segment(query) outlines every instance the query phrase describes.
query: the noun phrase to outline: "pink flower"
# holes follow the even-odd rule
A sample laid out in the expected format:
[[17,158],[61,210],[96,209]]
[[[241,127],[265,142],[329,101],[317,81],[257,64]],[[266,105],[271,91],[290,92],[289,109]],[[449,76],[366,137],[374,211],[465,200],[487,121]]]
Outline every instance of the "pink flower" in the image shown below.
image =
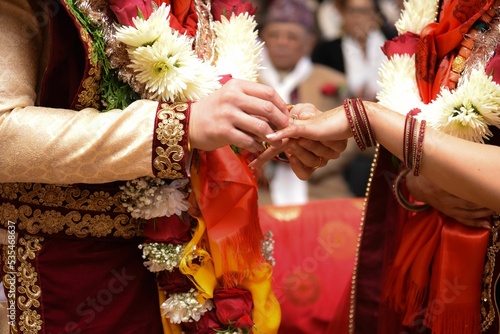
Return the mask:
[[122,25],[133,26],[132,18],[139,16],[139,12],[146,20],[150,16],[153,10],[152,4],[152,0],[109,0],[109,7],[111,11],[115,14],[117,22]]
[[405,54],[412,55],[415,53],[416,47],[420,39],[419,35],[409,32],[408,32],[396,37],[391,40],[385,42],[383,46],[382,45],[382,50],[387,57],[387,58],[391,58],[392,56],[396,54],[400,55]]
[[222,15],[229,19],[233,13],[236,15],[246,12],[250,15],[254,15],[257,9],[253,5],[251,1],[241,0],[214,0],[211,5],[213,18],[219,22]]

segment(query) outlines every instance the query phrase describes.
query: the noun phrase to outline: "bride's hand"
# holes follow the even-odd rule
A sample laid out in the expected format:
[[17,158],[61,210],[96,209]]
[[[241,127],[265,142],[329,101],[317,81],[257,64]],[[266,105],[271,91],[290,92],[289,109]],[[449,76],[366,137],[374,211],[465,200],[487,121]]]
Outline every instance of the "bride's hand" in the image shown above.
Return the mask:
[[[256,168],[283,152],[288,156],[290,163],[292,169],[299,178],[305,180],[318,168],[325,166],[328,160],[338,158],[340,153],[344,151],[347,145],[347,139],[335,140],[325,140],[321,141],[308,138],[301,138],[297,134],[296,139],[284,138],[281,145],[279,145],[279,140],[275,141],[276,147],[271,147],[261,154],[257,159],[250,163],[250,167]],[[285,129],[292,129],[303,121],[312,121],[316,117],[321,116],[323,113],[310,104],[297,104],[290,112],[291,118],[289,127]]]
[[416,177],[409,173],[406,177],[406,186],[415,199],[415,200],[426,203],[450,217],[463,224],[474,227],[492,228],[488,218],[496,213],[491,210],[462,199],[447,192],[437,186],[422,175]]

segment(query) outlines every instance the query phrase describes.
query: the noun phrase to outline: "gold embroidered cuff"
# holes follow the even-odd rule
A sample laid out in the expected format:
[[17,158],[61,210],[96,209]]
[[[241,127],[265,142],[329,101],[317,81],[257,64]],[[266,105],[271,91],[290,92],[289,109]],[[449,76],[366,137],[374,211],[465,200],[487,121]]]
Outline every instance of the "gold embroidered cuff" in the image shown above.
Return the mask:
[[153,172],[158,178],[173,179],[183,178],[188,175],[187,171],[188,141],[188,123],[191,103],[182,102],[184,103],[160,103],[158,107],[155,123],[155,134],[153,142],[153,155],[152,162]]

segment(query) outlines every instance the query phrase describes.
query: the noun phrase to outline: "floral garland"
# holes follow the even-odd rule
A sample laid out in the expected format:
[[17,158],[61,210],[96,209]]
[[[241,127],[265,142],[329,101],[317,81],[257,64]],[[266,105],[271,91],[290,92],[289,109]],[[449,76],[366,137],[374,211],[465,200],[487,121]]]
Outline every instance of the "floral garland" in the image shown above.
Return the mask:
[[460,138],[483,143],[492,136],[489,126],[500,127],[500,86],[486,72],[486,65],[492,56],[500,37],[500,30],[499,19],[495,18],[490,24],[490,29],[479,36],[473,51],[476,56],[472,56],[467,60],[465,69],[458,83],[457,88],[452,91],[445,87],[441,88],[440,94],[434,100],[427,104],[423,102],[419,94],[415,74],[416,70],[415,56],[412,50],[423,28],[429,24],[436,21],[439,1],[407,0],[404,4],[404,8],[399,19],[396,24],[399,36],[384,46],[384,51],[388,57],[383,63],[379,72],[381,89],[377,96],[379,103],[401,113],[405,113],[416,108],[422,110],[417,117],[426,120],[428,125],[443,132]]
[[[220,79],[229,72],[233,78],[256,81],[260,67],[262,44],[258,41],[253,7],[244,1],[214,1],[210,12],[210,2],[196,2],[207,7],[203,14],[209,17],[209,27],[216,37],[212,46],[213,57],[202,59],[192,47],[196,42],[196,22],[189,27],[182,27],[171,12],[171,6],[162,1],[133,1],[109,0],[109,8],[105,6],[105,2],[89,0],[82,1],[68,0],[75,14],[88,29],[96,41],[106,45],[106,49],[96,53],[105,67],[105,74],[114,71],[116,77],[141,98],[165,102],[187,102],[198,101],[221,87]],[[168,292],[168,297],[161,306],[161,312],[172,324],[180,324],[184,333],[249,333],[255,325],[250,316],[253,306],[252,295],[248,290],[237,288],[224,288],[215,290],[212,298],[207,298],[189,278],[180,271],[182,261],[203,262],[211,255],[202,250],[193,251],[186,249],[196,227],[196,220],[187,213],[192,207],[188,200],[191,191],[189,179],[166,180],[149,176],[129,181],[121,188],[123,204],[133,217],[142,220],[154,220],[154,231],[148,230],[148,224],[144,233],[146,238],[158,232],[156,228],[166,232],[167,237],[161,242],[150,240],[139,246],[143,252],[144,264],[151,271],[156,273],[159,288]],[[262,243],[262,254],[269,263],[274,264],[272,235],[268,233]],[[130,104],[132,93],[117,95],[122,101],[102,101],[104,105],[111,107]],[[113,87],[117,83],[111,79],[104,85]],[[119,24],[109,18],[116,16]]]

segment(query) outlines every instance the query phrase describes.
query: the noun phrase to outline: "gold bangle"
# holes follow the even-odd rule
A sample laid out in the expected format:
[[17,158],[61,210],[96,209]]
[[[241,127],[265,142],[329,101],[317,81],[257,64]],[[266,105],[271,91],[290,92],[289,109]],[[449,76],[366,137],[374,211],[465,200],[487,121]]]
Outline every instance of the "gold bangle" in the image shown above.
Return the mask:
[[403,169],[398,175],[394,183],[393,188],[396,199],[402,208],[408,211],[413,212],[422,212],[430,208],[430,204],[417,204],[412,202],[403,195],[401,189],[401,181],[412,169]]

